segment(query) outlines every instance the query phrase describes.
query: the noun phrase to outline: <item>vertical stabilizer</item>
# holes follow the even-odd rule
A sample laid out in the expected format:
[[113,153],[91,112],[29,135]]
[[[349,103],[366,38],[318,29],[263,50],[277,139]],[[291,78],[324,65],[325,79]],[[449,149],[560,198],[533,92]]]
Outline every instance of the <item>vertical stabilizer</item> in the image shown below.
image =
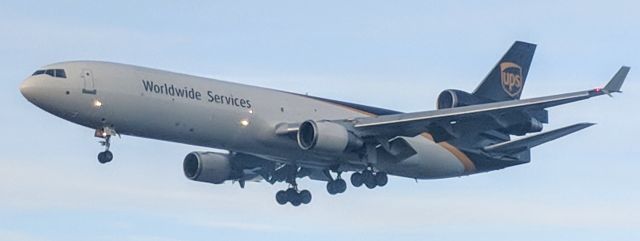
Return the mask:
[[503,101],[519,99],[521,95],[533,56],[536,48],[535,44],[518,41],[516,41],[500,60],[483,81],[476,89],[473,93],[475,96],[494,101]]

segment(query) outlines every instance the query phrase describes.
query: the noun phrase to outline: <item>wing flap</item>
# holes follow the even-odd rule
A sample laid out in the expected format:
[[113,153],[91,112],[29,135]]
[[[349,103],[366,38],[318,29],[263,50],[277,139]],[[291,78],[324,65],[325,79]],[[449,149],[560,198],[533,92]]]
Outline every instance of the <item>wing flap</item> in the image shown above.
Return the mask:
[[496,144],[488,146],[482,149],[487,152],[504,153],[515,153],[520,152],[525,150],[545,143],[559,138],[573,133],[588,127],[594,125],[594,123],[579,123],[573,125],[542,133],[519,139]]

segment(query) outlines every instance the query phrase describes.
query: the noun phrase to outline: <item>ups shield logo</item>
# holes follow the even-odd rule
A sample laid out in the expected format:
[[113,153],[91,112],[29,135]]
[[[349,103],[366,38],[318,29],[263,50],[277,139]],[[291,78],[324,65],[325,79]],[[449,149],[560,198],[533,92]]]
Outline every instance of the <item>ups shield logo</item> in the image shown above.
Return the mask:
[[504,62],[500,64],[501,83],[504,90],[509,96],[514,97],[520,94],[523,88],[522,70],[520,66],[514,63],[510,62]]

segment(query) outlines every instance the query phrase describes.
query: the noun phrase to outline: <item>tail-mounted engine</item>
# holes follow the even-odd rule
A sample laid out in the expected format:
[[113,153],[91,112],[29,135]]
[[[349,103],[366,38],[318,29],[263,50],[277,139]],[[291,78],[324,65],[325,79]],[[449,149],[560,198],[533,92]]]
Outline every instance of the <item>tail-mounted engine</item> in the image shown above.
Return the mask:
[[464,106],[467,106],[484,103],[481,99],[471,94],[464,91],[452,89],[447,89],[449,90],[445,90],[439,94],[437,102],[437,108],[440,109],[452,108]]

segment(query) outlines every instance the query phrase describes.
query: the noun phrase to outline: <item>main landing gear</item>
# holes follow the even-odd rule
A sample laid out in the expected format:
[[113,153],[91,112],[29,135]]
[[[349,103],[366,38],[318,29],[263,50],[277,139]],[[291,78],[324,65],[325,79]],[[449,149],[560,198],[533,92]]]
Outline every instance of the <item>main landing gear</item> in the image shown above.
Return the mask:
[[360,172],[353,173],[350,179],[353,186],[358,187],[362,186],[364,184],[367,188],[372,189],[376,187],[381,187],[385,186],[388,182],[388,177],[387,173],[383,172],[375,172],[371,167]]
[[296,183],[294,181],[289,188],[285,190],[281,190],[276,193],[276,200],[278,204],[283,205],[289,202],[294,206],[298,206],[302,204],[307,204],[311,202],[312,196],[309,190],[299,190]]
[[298,206],[302,204],[308,204],[311,202],[312,198],[311,192],[307,190],[299,190],[296,180],[298,178],[299,168],[294,166],[288,166],[291,167],[284,170],[287,172],[286,178],[286,182],[289,183],[289,188],[285,190],[278,191],[275,196],[278,204],[283,205],[290,203],[294,206]]
[[294,206],[298,206],[302,204],[307,204],[311,202],[312,196],[309,190],[303,190],[299,191],[297,187],[291,187],[286,190],[281,190],[276,193],[276,200],[278,204],[283,205],[289,202]]
[[102,141],[100,141],[100,144],[105,147],[105,151],[99,153],[97,157],[100,164],[105,164],[109,162],[113,160],[113,155],[111,151],[109,151],[111,137],[117,133],[112,128],[106,127],[105,128],[97,129],[94,136],[105,139]]
[[330,174],[326,173],[331,180],[327,182],[326,188],[329,194],[334,195],[342,193],[346,191],[346,181],[341,178],[341,174],[342,173],[338,172],[338,176],[334,179],[332,178]]

